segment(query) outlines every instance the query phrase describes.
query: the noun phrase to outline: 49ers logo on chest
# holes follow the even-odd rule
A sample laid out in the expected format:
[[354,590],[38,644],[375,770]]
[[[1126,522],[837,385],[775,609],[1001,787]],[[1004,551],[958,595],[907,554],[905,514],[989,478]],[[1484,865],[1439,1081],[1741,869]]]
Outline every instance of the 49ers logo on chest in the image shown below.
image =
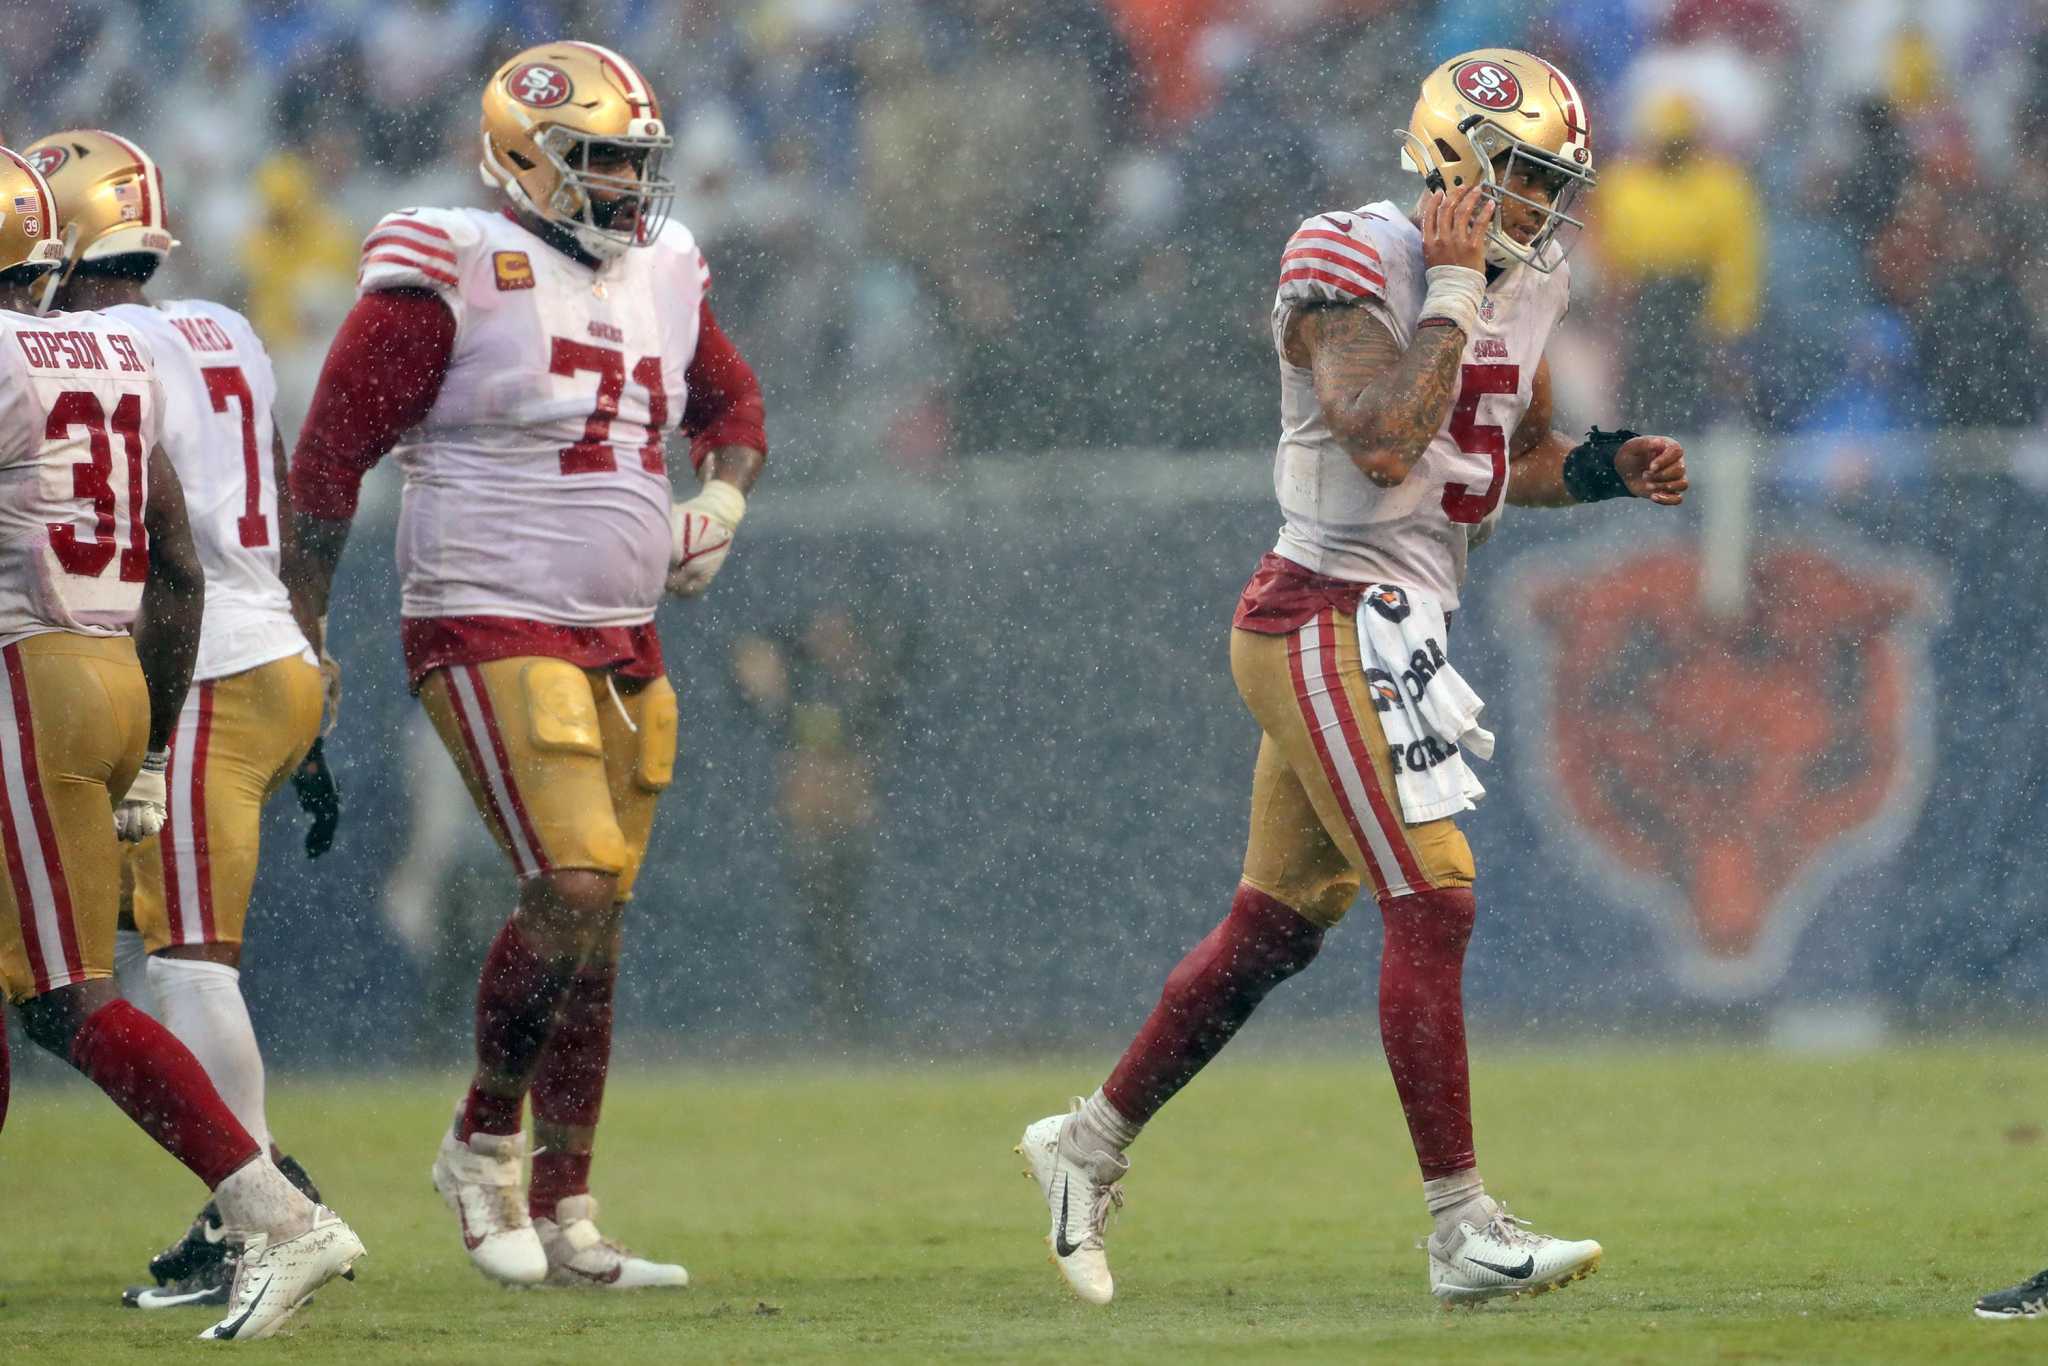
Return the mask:
[[1538,551],[1511,565],[1525,672],[1520,714],[1531,803],[1565,857],[1617,904],[1648,917],[1661,937],[1666,965],[1681,984],[1699,995],[1727,1000],[1765,990],[1783,978],[1804,925],[1844,876],[1890,857],[1919,817],[1931,771],[1927,639],[1944,599],[1935,574],[1893,550],[1864,549],[1845,536],[1765,542],[1748,558],[1748,588],[1738,609],[1711,612],[1701,600],[1706,558],[1694,543],[1674,541],[1613,554],[1616,542],[1598,537],[1575,551]]
[[507,81],[509,92],[521,102],[535,108],[550,108],[561,105],[569,99],[573,91],[572,83],[566,73],[554,66],[544,63],[529,63],[512,71]]
[[1462,97],[1484,109],[1502,111],[1518,108],[1522,102],[1522,94],[1518,79],[1504,67],[1492,61],[1476,60],[1462,64],[1452,74],[1453,84]]

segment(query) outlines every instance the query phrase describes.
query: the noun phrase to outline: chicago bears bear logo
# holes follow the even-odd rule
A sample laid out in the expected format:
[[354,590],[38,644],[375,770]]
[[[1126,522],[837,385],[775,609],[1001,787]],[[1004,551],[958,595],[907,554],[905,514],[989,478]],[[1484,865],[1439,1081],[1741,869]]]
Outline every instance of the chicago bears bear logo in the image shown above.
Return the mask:
[[46,178],[52,175],[69,160],[69,151],[62,146],[53,144],[35,150],[27,155],[25,159],[39,174]]
[[1379,615],[1390,622],[1398,624],[1406,619],[1412,610],[1404,590],[1397,586],[1384,584],[1374,584],[1366,590],[1363,600]]
[[512,72],[507,83],[510,93],[522,103],[539,108],[551,108],[562,104],[570,98],[573,88],[568,76],[557,67],[544,63],[528,63]]
[[1517,77],[1496,62],[1477,60],[1462,64],[1453,73],[1453,85],[1465,99],[1482,108],[1494,111],[1517,109],[1522,104],[1522,93]]
[[1398,685],[1391,674],[1381,669],[1368,667],[1365,671],[1367,685],[1376,713],[1389,713],[1401,704],[1401,694]]
[[1766,542],[1751,559],[1747,605],[1737,617],[1715,616],[1699,604],[1703,559],[1694,544],[1674,542],[1613,553],[1614,542],[1594,541],[1579,553],[1536,552],[1511,568],[1527,666],[1520,719],[1534,743],[1523,748],[1532,803],[1566,856],[1617,904],[1648,914],[1660,933],[1674,977],[1700,995],[1727,998],[1763,990],[1782,977],[1806,920],[1844,876],[1890,855],[1918,818],[1930,775],[1927,636],[1943,605],[1935,573],[1895,551],[1865,555],[1843,540]]

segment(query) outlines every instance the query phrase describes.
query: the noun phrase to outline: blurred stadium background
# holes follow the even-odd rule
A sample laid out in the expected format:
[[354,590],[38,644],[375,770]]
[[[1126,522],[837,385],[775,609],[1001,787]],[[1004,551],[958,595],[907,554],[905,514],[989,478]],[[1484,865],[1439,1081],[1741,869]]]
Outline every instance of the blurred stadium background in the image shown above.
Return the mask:
[[[1305,213],[1410,193],[1392,137],[1429,62],[1486,43],[1533,47],[1567,68],[1592,100],[1601,177],[1554,360],[1565,426],[1619,423],[1687,436],[1704,486],[1686,513],[1518,514],[1480,556],[1458,646],[1504,737],[1470,833],[1481,860],[1482,917],[1467,981],[1474,1014],[1501,1034],[1715,1029],[1823,1043],[2038,1018],[2048,994],[2048,846],[2035,831],[2048,754],[2040,660],[2048,655],[2047,372],[2048,4],[1968,0],[589,0],[45,0],[0,46],[0,139],[99,125],[137,138],[161,161],[182,246],[156,288],[243,306],[278,357],[288,440],[351,288],[358,239],[390,207],[480,201],[473,152],[478,84],[504,53],[557,34],[616,45],[653,76],[677,137],[678,213],[706,245],[719,315],[765,380],[773,455],[740,551],[708,600],[665,608],[662,632],[685,705],[683,780],[666,804],[629,930],[621,1047],[650,1059],[758,1048],[914,1055],[1104,1039],[1138,1020],[1166,967],[1220,912],[1235,876],[1255,736],[1224,665],[1229,606],[1277,524],[1268,486],[1276,384],[1265,320],[1279,246]],[[251,933],[247,990],[276,1066],[453,1062],[465,1051],[473,961],[509,901],[506,875],[402,687],[389,548],[397,486],[381,471],[343,571],[333,636],[349,685],[333,758],[348,802],[336,852],[308,865],[288,801],[274,809]],[[1268,1009],[1298,1018],[1368,1013],[1378,926],[1368,910],[1331,941],[1334,959]],[[1677,583],[1682,610],[1652,610],[1642,587]]]

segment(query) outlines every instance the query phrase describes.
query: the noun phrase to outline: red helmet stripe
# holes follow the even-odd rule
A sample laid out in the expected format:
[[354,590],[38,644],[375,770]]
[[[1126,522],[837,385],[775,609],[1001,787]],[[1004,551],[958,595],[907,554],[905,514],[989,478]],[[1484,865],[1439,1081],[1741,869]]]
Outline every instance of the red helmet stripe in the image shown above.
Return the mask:
[[1583,145],[1590,146],[1590,130],[1581,120],[1579,112],[1579,97],[1571,81],[1555,66],[1539,58],[1537,59],[1557,82],[1561,95],[1562,111],[1569,135]]
[[582,49],[596,54],[602,64],[616,75],[625,89],[629,102],[651,108],[653,103],[647,84],[635,68],[624,58],[611,50],[595,44],[572,40],[563,45]]
[[148,227],[161,228],[165,226],[162,213],[163,197],[160,176],[153,160],[135,144],[107,130],[96,130],[103,136],[127,151],[135,160],[140,171],[142,202],[142,223]]

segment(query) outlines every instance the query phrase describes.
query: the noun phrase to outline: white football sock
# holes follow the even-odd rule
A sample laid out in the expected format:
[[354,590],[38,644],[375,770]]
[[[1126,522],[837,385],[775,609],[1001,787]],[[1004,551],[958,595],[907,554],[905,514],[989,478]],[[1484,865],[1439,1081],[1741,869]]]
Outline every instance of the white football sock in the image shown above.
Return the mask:
[[136,1007],[153,1016],[157,1015],[155,996],[148,977],[148,950],[140,931],[116,929],[114,967],[117,986],[122,996]]
[[[1143,1126],[1132,1122],[1122,1115],[1099,1089],[1086,1099],[1062,1131],[1061,1145],[1073,1159],[1085,1161],[1088,1154],[1104,1153],[1114,1156],[1122,1154],[1138,1136]],[[1122,1173],[1119,1165],[1116,1174]]]
[[245,1002],[239,988],[239,971],[224,964],[157,954],[149,959],[149,976],[162,1022],[198,1059],[229,1109],[267,1155],[272,1146],[264,1105],[264,1067]]
[[295,1236],[311,1229],[316,1207],[283,1176],[266,1153],[261,1153],[219,1183],[212,1195],[225,1227],[237,1233],[262,1232],[270,1234],[275,1241]]
[[1495,1207],[1490,1198],[1485,1195],[1483,1181],[1475,1167],[1446,1177],[1424,1181],[1423,1187],[1426,1204],[1434,1220],[1436,1237],[1446,1241],[1461,1220],[1476,1226],[1485,1225],[1491,1218]]

